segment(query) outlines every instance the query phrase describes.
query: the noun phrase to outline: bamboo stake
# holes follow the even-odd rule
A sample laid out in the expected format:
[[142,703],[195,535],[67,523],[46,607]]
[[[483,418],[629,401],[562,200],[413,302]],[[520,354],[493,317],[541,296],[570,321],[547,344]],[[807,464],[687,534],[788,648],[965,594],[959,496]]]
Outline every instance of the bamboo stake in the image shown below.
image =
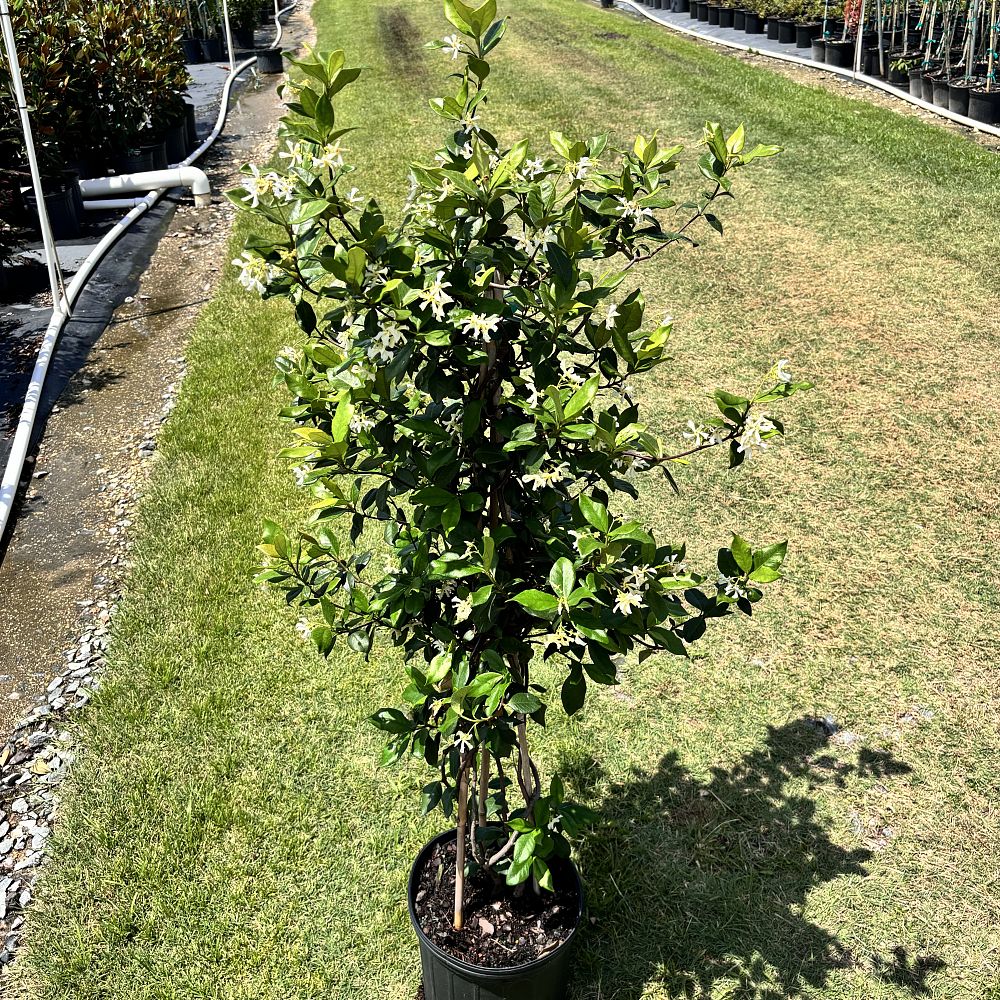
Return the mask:
[[487,800],[489,788],[490,772],[490,763],[489,752],[484,745],[480,751],[479,771],[477,785],[477,799],[478,825],[483,829],[488,823],[487,811]]
[[998,0],[992,0],[990,19],[989,48],[987,71],[986,91],[991,93],[994,76],[994,69],[997,44],[997,32]]
[[458,817],[456,847],[456,862],[454,916],[454,930],[462,930],[464,918],[464,894],[467,832],[468,824],[468,783],[469,761],[463,757],[460,768],[458,795]]

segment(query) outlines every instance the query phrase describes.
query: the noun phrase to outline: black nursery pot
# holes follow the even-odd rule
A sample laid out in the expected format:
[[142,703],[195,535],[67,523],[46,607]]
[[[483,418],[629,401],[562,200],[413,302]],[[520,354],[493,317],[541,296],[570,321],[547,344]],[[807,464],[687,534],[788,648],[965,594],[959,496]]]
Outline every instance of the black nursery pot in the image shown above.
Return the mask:
[[909,70],[909,91],[912,96],[923,99],[923,69],[917,67]]
[[201,44],[203,55],[203,61],[209,63],[222,61],[223,57],[223,50],[221,41],[217,38],[206,38],[201,40]]
[[186,121],[182,118],[164,130],[163,139],[168,164],[173,165],[179,164],[188,154],[188,137]]
[[575,867],[567,861],[568,869],[576,881],[579,900],[575,926],[565,941],[551,952],[528,964],[510,968],[489,968],[470,965],[448,954],[431,941],[420,927],[415,910],[415,902],[420,872],[433,851],[437,846],[455,838],[455,830],[450,830],[439,835],[426,844],[418,856],[411,870],[408,886],[408,907],[410,918],[418,939],[425,1000],[564,1000],[571,968],[570,961],[573,942],[583,918],[583,888]]
[[745,20],[744,31],[748,34],[762,34],[764,31],[764,20],[757,12],[747,11],[745,15]]
[[[61,184],[44,194],[45,207],[53,237],[57,240],[73,239],[80,235],[80,220],[77,213],[76,198],[70,185]],[[27,197],[29,207],[37,214],[37,203],[32,192]]]
[[987,124],[1000,124],[1000,92],[969,91],[969,103],[968,116],[977,121]]
[[181,43],[185,64],[199,64],[203,62],[204,56],[201,43],[199,39],[185,37],[181,39]]
[[926,103],[934,103],[934,78],[925,73],[921,79],[921,97]]
[[710,25],[719,25],[720,21],[720,11],[721,9],[719,5],[709,4],[707,7],[707,13],[708,15],[707,20]]
[[778,39],[779,43],[788,44],[794,44],[796,41],[796,23],[790,20],[778,20]]
[[607,9],[611,9],[613,6],[613,0],[601,0],[601,7]]
[[127,174],[147,172],[154,170],[153,150],[147,146],[119,156],[113,163],[114,173],[119,174]]
[[689,5],[688,10],[689,18],[695,20],[698,18],[698,5],[697,0],[689,0]]
[[277,48],[270,49],[259,49],[256,53],[258,72],[262,74],[279,74],[284,71],[282,50]]
[[961,81],[957,82],[953,82],[949,84],[949,94],[948,109],[953,112],[965,116],[969,116],[970,88],[966,83]]
[[197,132],[196,111],[194,104],[188,101],[184,101],[184,121],[188,154],[192,152],[199,146],[199,141]]
[[933,103],[938,107],[945,108],[949,108],[950,88],[949,81],[944,78],[935,78],[932,82]]
[[689,0],[672,0],[671,8],[672,12],[680,14],[689,12]]
[[835,40],[827,40],[825,44],[825,60],[826,64],[841,68],[848,69],[852,68],[855,49],[855,43],[850,40],[841,41]]
[[766,34],[768,39],[771,40],[777,41],[779,36],[779,22],[775,19],[769,18],[766,23]]
[[745,29],[746,10],[739,8],[735,8],[733,11],[733,29],[739,31],[744,31]]
[[795,29],[795,44],[797,48],[806,49],[810,48],[814,40],[821,32],[822,28],[820,24],[816,23],[809,24],[796,24]]
[[816,62],[821,63],[825,63],[826,57],[825,47],[826,43],[822,38],[816,38],[811,41],[812,59]]
[[708,22],[708,3],[700,0],[696,3],[697,11],[697,20],[701,22]]
[[719,8],[719,26],[725,28],[733,28],[734,24],[734,12],[733,8],[724,6]]

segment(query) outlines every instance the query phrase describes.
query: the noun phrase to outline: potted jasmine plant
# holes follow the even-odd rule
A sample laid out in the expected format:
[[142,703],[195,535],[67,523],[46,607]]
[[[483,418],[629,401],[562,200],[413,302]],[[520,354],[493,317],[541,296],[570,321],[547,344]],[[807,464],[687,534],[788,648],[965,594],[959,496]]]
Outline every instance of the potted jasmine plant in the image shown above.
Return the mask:
[[401,705],[378,708],[370,720],[385,736],[384,765],[417,756],[431,771],[420,797],[423,813],[440,810],[452,824],[418,853],[409,880],[409,911],[418,937],[426,998],[559,998],[568,976],[569,948],[583,913],[583,890],[570,853],[593,816],[535,756],[532,734],[553,711],[580,712],[592,685],[614,685],[622,657],[685,654],[713,620],[751,614],[765,586],[780,578],[785,542],[755,548],[738,536],[723,546],[709,574],[690,569],[680,540],[659,541],[623,508],[641,474],[674,479],[674,469],[699,453],[722,449],[737,467],[784,433],[770,406],[805,388],[780,362],[750,395],[714,392],[713,414],[691,424],[675,448],[643,425],[631,383],[662,364],[672,321],[647,322],[642,292],[626,287],[633,269],[707,227],[722,231],[713,203],[732,196],[732,174],[777,148],[745,146],[743,129],[706,125],[697,166],[704,191],[689,201],[675,196],[672,181],[684,150],[641,135],[627,150],[614,150],[607,135],[578,139],[552,132],[548,152],[501,140],[490,130],[485,83],[506,27],[491,0],[476,8],[444,0],[453,33],[438,43],[457,79],[453,92],[430,103],[445,125],[445,143],[430,162],[411,165],[411,196],[397,224],[355,187],[335,109],[336,95],[360,76],[339,51],[297,61],[296,83],[288,83],[280,169],[268,173],[247,165],[245,183],[229,197],[268,223],[234,262],[247,289],[292,300],[305,345],[282,353],[277,363],[292,398],[286,411],[296,442],[284,452],[315,504],[307,529],[289,532],[266,522],[262,578],[305,609],[305,627],[324,656],[341,640],[365,658],[377,655],[377,636],[387,637],[404,654]]

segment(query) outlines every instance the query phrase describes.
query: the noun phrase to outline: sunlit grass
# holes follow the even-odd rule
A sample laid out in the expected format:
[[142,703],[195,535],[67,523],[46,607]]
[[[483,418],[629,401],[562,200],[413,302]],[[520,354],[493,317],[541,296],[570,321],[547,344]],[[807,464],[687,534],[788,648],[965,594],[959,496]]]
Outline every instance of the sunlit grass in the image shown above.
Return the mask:
[[[656,262],[642,279],[651,308],[678,318],[674,362],[642,387],[652,424],[666,437],[709,408],[708,389],[749,387],[780,356],[819,387],[785,409],[788,441],[736,475],[712,460],[681,471],[681,497],[650,479],[638,506],[665,539],[690,540],[693,560],[706,560],[732,529],[758,541],[790,539],[789,580],[773,590],[752,623],[722,625],[689,662],[658,658],[630,668],[621,687],[600,693],[575,723],[553,721],[539,757],[566,770],[575,793],[595,799],[605,819],[581,856],[590,906],[574,989],[575,998],[699,997],[966,998],[996,996],[1000,921],[996,619],[998,314],[1000,167],[988,152],[932,126],[798,84],[577,0],[512,0],[510,36],[497,56],[490,113],[500,135],[660,131],[669,138],[694,136],[707,117],[787,148],[780,158],[743,175],[721,239]],[[377,770],[377,739],[362,718],[397,697],[396,660],[383,649],[367,664],[340,652],[323,664],[294,636],[292,613],[251,583],[260,517],[295,520],[303,503],[274,453],[284,439],[270,359],[295,333],[284,310],[251,300],[228,279],[195,330],[182,398],[163,435],[161,464],[139,526],[137,561],[117,623],[108,682],[83,725],[81,757],[18,982],[34,998],[411,998],[418,979],[404,896],[408,863],[435,825],[413,817],[421,769]],[[319,0],[314,9],[321,47],[343,46],[369,70],[341,105],[360,187],[397,210],[406,194],[405,163],[432,151],[442,130],[425,101],[444,90],[449,62],[422,43],[446,32],[436,0]],[[846,732],[831,739],[804,718],[831,715]]]

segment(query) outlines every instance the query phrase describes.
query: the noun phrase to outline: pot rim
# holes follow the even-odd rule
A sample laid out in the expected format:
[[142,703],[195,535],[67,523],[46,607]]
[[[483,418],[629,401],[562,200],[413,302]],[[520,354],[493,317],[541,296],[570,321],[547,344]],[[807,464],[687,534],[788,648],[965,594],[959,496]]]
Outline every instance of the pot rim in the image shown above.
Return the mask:
[[457,971],[466,971],[484,978],[507,979],[513,974],[525,975],[549,963],[572,943],[582,924],[584,905],[584,889],[576,866],[571,859],[566,859],[575,878],[578,894],[578,902],[575,923],[567,938],[551,951],[527,963],[514,966],[492,967],[473,965],[447,952],[430,939],[421,927],[415,911],[416,879],[418,869],[431,850],[441,842],[456,838],[457,829],[449,829],[429,840],[418,854],[411,868],[407,886],[407,905],[411,922],[421,942],[429,947],[437,957]]

